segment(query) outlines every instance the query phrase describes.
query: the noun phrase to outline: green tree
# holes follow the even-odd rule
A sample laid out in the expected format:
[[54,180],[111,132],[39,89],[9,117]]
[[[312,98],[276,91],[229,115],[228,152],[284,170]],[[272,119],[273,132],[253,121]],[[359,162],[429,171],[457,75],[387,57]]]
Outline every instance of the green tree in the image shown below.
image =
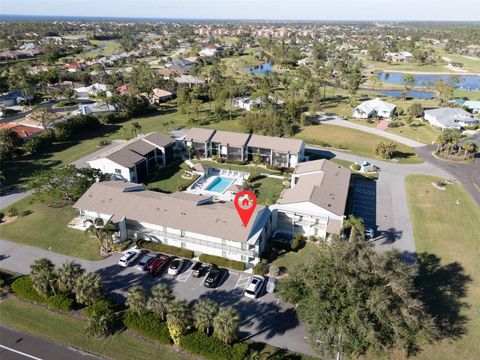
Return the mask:
[[472,141],[469,141],[462,144],[462,147],[464,151],[464,159],[466,159],[468,157],[474,156],[477,152],[478,151],[478,147],[476,143]]
[[137,285],[136,286],[130,287],[127,294],[126,304],[130,310],[140,315],[145,311],[147,304],[147,297],[144,290],[141,286]]
[[68,293],[72,291],[78,278],[85,273],[85,269],[78,263],[73,261],[62,264],[56,271],[57,277],[57,282],[59,291],[63,293]]
[[376,144],[375,151],[376,155],[378,156],[382,159],[391,159],[395,153],[397,146],[394,142],[387,142],[381,141]]
[[49,259],[43,258],[34,261],[30,267],[30,276],[33,282],[33,286],[38,293],[42,296],[46,297],[56,293],[57,277],[56,278],[55,267],[54,265]]
[[424,112],[423,106],[419,103],[413,103],[408,109],[408,114],[414,118],[418,118],[423,116]]
[[112,327],[114,320],[114,312],[110,309],[103,309],[101,310],[96,310],[89,316],[85,330],[85,333],[89,336],[94,336],[97,338],[102,338],[108,335],[112,332]]
[[179,345],[181,336],[186,333],[191,326],[193,321],[192,322],[191,310],[185,300],[180,300],[176,299],[171,302],[168,309],[167,320],[167,326],[169,330],[170,335],[176,345]]
[[110,243],[113,234],[117,229],[116,225],[113,222],[109,221],[106,224],[102,218],[96,218],[94,221],[88,220],[91,224],[86,230],[85,233],[86,236],[93,236],[98,241],[101,252],[107,252],[110,248]]
[[95,273],[87,273],[80,276],[77,280],[73,289],[73,292],[75,295],[77,303],[87,305],[91,305],[104,297],[104,293],[102,279],[100,275]]
[[279,297],[288,302],[295,303],[299,319],[309,325],[310,339],[313,346],[322,357],[355,358],[369,352],[387,357],[389,351],[402,346],[408,354],[412,354],[421,345],[434,339],[437,332],[432,317],[427,314],[425,307],[414,287],[416,268],[403,262],[400,252],[395,250],[384,253],[376,252],[372,244],[362,241],[348,242],[334,239],[330,244],[320,243],[318,251],[305,261],[296,266],[290,277],[280,282],[277,289]]
[[237,338],[240,322],[240,316],[237,310],[230,306],[226,307],[221,307],[218,312],[213,321],[214,335],[226,343],[229,344],[233,343]]
[[343,224],[343,229],[348,229],[350,230],[349,241],[364,240],[365,238],[365,228],[364,224],[363,219],[356,217],[353,215],[349,215],[348,219],[345,220]]
[[141,134],[142,127],[141,126],[138,122],[132,122],[131,125],[131,130],[135,137],[139,134]]
[[168,312],[168,308],[171,302],[174,298],[171,290],[167,285],[163,284],[159,284],[154,286],[152,290],[152,294],[148,302],[149,307],[153,313],[160,317],[164,321],[166,320],[166,316]]
[[195,326],[198,331],[210,333],[210,331],[213,326],[213,321],[219,309],[217,303],[209,299],[201,299],[194,305],[194,320]]
[[14,130],[6,128],[8,129],[0,129],[0,161],[4,161],[4,160],[13,158],[14,155],[17,148],[21,143],[21,140],[18,134]]

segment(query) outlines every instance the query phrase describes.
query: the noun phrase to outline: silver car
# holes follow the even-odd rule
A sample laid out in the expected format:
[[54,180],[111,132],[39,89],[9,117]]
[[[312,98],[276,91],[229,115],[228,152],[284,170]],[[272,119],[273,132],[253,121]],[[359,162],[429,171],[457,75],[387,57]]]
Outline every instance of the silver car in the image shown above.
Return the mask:
[[245,290],[244,295],[247,297],[252,298],[256,298],[260,296],[263,289],[263,285],[265,284],[265,278],[262,276],[258,276],[258,275],[251,278]]

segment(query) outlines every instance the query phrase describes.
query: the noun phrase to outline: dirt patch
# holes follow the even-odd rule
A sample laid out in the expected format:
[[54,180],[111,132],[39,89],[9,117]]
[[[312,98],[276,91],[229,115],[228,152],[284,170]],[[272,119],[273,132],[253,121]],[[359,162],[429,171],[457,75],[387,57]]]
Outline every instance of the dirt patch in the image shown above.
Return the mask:
[[6,224],[10,223],[14,221],[19,217],[17,216],[5,216],[0,223],[0,225]]

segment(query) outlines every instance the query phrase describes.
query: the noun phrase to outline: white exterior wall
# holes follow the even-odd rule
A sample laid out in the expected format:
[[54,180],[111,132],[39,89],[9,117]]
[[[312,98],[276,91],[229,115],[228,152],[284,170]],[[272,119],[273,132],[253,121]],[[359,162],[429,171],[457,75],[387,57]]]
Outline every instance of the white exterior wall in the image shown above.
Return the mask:
[[103,159],[94,160],[87,162],[92,168],[100,170],[104,174],[116,174],[115,170],[120,168],[121,172],[120,176],[121,175],[125,180],[129,181],[133,181],[134,176],[131,175],[130,169],[122,166],[106,158],[101,158]]
[[80,210],[80,214],[90,219],[94,219],[101,218],[105,223],[110,220],[110,218],[113,216],[109,214],[104,214],[86,210],[81,209],[83,210]]

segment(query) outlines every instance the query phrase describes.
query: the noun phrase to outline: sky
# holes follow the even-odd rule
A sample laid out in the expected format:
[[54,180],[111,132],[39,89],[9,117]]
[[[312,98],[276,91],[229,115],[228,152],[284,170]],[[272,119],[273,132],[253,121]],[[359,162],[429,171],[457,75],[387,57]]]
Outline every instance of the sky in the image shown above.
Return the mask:
[[31,15],[85,16],[104,17],[120,17],[198,19],[254,19],[277,20],[413,20],[436,21],[480,21],[480,0],[324,0],[0,0],[0,14]]

